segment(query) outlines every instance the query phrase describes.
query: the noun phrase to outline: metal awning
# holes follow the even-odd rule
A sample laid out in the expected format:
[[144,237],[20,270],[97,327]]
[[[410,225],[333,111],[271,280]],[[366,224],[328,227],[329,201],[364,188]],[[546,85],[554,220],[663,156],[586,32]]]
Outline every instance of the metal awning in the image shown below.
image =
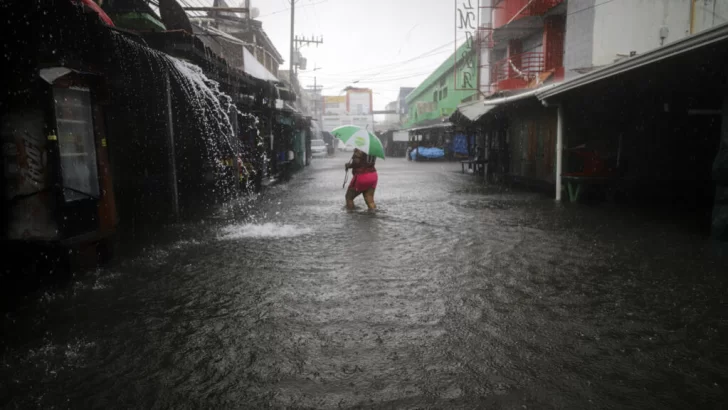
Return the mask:
[[417,127],[410,128],[405,131],[420,131],[432,129],[436,129],[452,127],[454,125],[450,122],[444,122],[440,123]]
[[479,99],[475,101],[469,102],[458,106],[457,111],[458,112],[469,120],[473,122],[477,121],[479,119],[484,115],[496,107],[495,105],[489,106],[484,105]]
[[539,88],[533,89],[527,91],[512,95],[504,97],[487,100],[482,101],[484,105],[493,107],[504,104],[521,100],[529,98],[535,98],[538,94],[554,88],[560,84],[550,84]]
[[243,68],[246,73],[254,77],[262,80],[275,82],[279,82],[279,79],[274,75],[262,64],[258,60],[245,46],[241,46],[243,51],[243,56],[244,64]]
[[728,22],[714,27],[664,46],[593,71],[560,84],[547,90],[537,91],[537,96],[541,101],[567,92],[574,89],[617,75],[663,60],[680,55],[692,50],[705,47],[715,43],[728,40]]

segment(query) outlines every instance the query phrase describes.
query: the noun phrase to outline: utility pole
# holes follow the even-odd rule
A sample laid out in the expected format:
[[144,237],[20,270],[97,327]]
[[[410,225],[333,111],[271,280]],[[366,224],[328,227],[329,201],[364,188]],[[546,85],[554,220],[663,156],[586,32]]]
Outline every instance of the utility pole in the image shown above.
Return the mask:
[[[295,49],[296,52],[300,47],[298,46],[305,45],[314,44],[318,45],[319,44],[323,44],[323,37],[315,38],[314,37],[308,38],[304,37],[294,36],[292,41],[295,45],[294,49]],[[293,50],[292,53],[293,55]]]
[[324,87],[320,85],[317,85],[316,81],[316,77],[314,77],[314,86],[307,86],[308,90],[313,92],[314,97],[314,108],[315,118],[320,121],[320,115],[321,111],[319,109],[322,98],[320,92]]
[[295,6],[296,0],[290,0],[291,8],[291,19],[290,42],[290,46],[289,69],[289,81],[292,86],[293,72],[293,62],[295,46],[294,24],[295,22]]

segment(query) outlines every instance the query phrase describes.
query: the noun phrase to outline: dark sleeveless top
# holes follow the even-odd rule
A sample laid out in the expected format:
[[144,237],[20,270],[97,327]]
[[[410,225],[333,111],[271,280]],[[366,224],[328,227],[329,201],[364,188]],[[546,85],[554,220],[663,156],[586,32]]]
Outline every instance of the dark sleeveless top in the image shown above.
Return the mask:
[[352,172],[353,175],[365,174],[367,173],[376,172],[375,164],[376,160],[376,157],[367,155],[362,151],[356,150],[352,157],[352,165],[353,163]]

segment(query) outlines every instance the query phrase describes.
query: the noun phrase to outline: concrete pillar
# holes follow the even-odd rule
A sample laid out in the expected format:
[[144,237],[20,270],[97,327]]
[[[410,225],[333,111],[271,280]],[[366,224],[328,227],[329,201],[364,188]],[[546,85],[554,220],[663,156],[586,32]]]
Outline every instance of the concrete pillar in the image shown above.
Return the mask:
[[728,86],[724,91],[722,111],[722,118],[719,150],[713,165],[713,178],[716,184],[714,205],[712,219],[712,236],[716,239],[722,241],[728,241]]
[[557,107],[557,119],[556,142],[556,153],[555,176],[555,197],[556,201],[561,201],[562,197],[562,182],[561,177],[563,165],[563,129],[564,125],[563,116],[563,107],[560,103]]

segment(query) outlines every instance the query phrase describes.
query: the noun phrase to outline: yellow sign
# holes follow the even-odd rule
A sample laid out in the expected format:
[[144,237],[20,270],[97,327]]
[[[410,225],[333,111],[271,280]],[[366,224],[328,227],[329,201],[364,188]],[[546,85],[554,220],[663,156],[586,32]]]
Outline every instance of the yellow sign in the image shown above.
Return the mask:
[[102,147],[107,147],[107,142],[106,138],[102,138],[101,143]]
[[345,103],[346,101],[346,96],[324,96],[324,103],[326,104],[341,103]]
[[57,136],[53,134],[52,135],[48,135],[47,139],[50,141],[57,141]]

